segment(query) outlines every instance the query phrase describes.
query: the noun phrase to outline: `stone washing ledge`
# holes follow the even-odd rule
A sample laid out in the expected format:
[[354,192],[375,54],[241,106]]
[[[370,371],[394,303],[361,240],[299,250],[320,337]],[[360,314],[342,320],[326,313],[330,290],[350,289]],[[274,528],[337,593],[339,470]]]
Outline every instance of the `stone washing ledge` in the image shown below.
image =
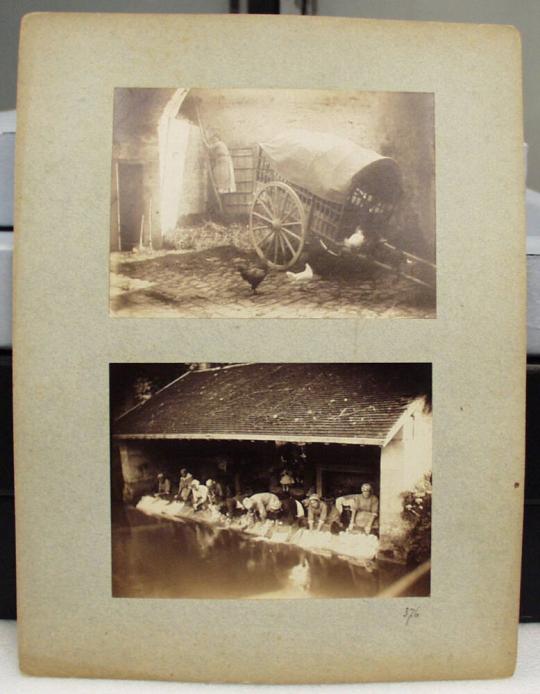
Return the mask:
[[258,541],[292,545],[320,555],[335,556],[362,564],[367,568],[373,568],[371,563],[376,557],[379,547],[379,539],[374,535],[342,532],[336,535],[326,531],[311,530],[304,528],[296,529],[284,523],[275,524],[271,521],[259,522],[249,525],[245,519],[228,520],[215,509],[196,511],[182,502],[150,496],[143,496],[135,507],[145,514],[180,522],[191,521],[209,525],[218,529],[228,529],[243,533]]

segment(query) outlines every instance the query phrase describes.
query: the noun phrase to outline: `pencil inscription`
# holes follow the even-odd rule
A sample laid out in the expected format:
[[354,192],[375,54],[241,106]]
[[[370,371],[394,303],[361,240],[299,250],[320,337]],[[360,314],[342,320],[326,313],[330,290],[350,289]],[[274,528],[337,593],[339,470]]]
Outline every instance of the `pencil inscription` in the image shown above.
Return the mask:
[[420,616],[419,609],[417,608],[406,607],[404,613],[403,612],[403,617],[405,621],[405,625],[408,626],[411,620],[414,619],[418,618]]

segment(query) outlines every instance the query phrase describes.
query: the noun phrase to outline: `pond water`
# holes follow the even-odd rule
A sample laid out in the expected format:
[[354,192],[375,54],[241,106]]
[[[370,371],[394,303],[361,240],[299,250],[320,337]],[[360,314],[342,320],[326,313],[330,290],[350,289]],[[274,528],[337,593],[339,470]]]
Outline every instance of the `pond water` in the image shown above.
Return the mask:
[[[293,546],[266,543],[233,530],[219,529],[190,521],[180,522],[150,517],[132,508],[119,507],[113,511],[112,546],[113,570],[113,596],[118,597],[175,598],[297,598],[374,597],[406,572],[405,568],[396,565],[376,566],[372,571],[337,557],[320,556]],[[429,578],[415,586],[410,595],[429,595]]]

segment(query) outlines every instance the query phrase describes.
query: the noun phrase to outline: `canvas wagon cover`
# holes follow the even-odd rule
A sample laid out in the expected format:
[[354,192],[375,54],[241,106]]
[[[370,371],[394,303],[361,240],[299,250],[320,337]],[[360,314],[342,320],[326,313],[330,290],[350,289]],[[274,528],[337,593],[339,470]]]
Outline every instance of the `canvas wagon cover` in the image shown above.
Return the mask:
[[260,144],[261,148],[277,173],[291,183],[297,185],[326,200],[340,204],[346,202],[353,178],[359,172],[376,162],[380,162],[398,172],[398,166],[395,160],[381,155],[373,150],[362,147],[350,140],[329,133],[312,131],[303,129],[289,129],[271,140]]

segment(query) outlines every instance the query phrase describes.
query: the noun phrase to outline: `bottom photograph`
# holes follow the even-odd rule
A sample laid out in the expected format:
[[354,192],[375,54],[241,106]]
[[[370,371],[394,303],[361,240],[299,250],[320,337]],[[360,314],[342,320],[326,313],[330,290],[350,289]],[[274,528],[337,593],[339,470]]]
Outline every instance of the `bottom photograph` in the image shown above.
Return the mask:
[[432,487],[432,367],[426,363],[160,363],[110,363],[112,590],[113,597],[146,598],[246,598],[253,599],[426,597],[430,595]]

